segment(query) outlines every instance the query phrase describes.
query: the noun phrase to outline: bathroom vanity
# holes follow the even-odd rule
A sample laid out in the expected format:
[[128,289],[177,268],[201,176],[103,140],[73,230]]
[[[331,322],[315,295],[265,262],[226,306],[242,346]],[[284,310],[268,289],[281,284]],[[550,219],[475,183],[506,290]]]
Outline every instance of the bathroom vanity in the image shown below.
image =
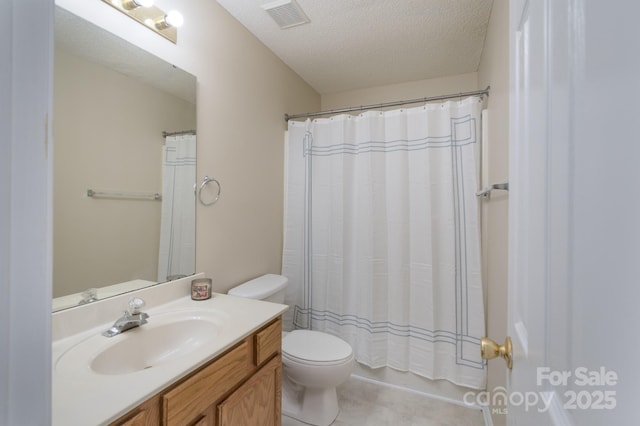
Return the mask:
[[[281,421],[281,315],[288,308],[284,305],[217,294],[207,301],[193,301],[188,295],[191,276],[183,281],[164,284],[81,307],[55,313],[53,317],[53,425],[155,425],[231,425],[246,424],[279,425]],[[120,308],[134,296],[145,299],[149,318],[146,324],[111,337],[101,335],[122,312]]]
[[223,425],[258,424],[267,426],[280,424],[281,379],[281,320],[277,319],[268,325],[244,339],[240,343],[181,380],[165,389],[111,424],[115,426],[160,425]]

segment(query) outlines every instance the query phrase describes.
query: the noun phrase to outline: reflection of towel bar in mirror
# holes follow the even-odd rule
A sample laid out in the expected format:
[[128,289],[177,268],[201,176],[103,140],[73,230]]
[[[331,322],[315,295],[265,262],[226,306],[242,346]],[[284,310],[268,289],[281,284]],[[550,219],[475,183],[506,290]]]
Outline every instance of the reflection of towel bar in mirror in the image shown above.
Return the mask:
[[91,189],[87,189],[87,197],[98,198],[125,199],[133,199],[154,200],[161,201],[162,197],[160,193],[138,193],[126,192],[104,191],[95,191]]
[[[205,206],[209,206],[215,204],[218,200],[220,198],[221,188],[219,181],[214,178],[207,176],[205,176],[198,190],[198,198],[201,204]],[[213,182],[217,185],[217,192],[212,200],[207,202],[203,200],[202,192],[206,185]]]
[[504,183],[494,184],[481,190],[476,193],[477,196],[481,196],[486,199],[490,199],[491,192],[494,190],[501,190],[508,191],[509,189],[509,184],[510,183],[506,182]]

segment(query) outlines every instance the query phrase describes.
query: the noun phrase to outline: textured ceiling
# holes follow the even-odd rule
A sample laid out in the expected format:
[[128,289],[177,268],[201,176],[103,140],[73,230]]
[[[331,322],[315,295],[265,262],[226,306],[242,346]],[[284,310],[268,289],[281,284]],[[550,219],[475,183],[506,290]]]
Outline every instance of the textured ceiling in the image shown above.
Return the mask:
[[261,6],[274,0],[217,0],[221,5],[317,91],[323,94],[465,73],[477,71],[493,0],[297,0],[311,22],[307,24],[281,30]]
[[57,6],[55,12],[55,41],[56,47],[67,51],[75,55],[141,81],[194,104],[196,103],[196,78],[192,75],[132,44]]

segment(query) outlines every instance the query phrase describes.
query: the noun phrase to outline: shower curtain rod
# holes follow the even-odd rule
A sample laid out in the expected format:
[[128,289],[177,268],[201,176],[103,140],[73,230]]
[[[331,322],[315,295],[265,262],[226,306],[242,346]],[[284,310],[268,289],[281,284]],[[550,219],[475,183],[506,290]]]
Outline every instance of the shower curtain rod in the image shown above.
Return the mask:
[[287,123],[290,119],[314,117],[324,115],[325,115],[367,110],[377,108],[383,108],[395,106],[399,106],[408,104],[428,102],[471,96],[488,96],[490,91],[490,85],[486,89],[482,90],[443,95],[410,100],[405,100],[360,106],[315,112],[290,115],[285,113],[284,118]]
[[171,136],[188,135],[196,135],[196,130],[195,130],[191,129],[193,130],[188,130],[173,132],[169,132],[163,131],[162,134],[163,137]]

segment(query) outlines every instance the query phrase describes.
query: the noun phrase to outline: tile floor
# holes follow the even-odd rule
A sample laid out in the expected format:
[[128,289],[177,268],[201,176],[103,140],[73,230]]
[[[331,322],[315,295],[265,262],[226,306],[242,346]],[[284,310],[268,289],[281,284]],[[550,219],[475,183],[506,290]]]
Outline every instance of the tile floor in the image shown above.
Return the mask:
[[[383,426],[388,425],[399,426],[485,426],[481,410],[466,407],[432,398],[422,395],[357,379],[353,377],[338,388],[338,393],[340,408],[339,414],[332,426]],[[282,421],[282,426],[306,426],[305,424],[283,416]]]

